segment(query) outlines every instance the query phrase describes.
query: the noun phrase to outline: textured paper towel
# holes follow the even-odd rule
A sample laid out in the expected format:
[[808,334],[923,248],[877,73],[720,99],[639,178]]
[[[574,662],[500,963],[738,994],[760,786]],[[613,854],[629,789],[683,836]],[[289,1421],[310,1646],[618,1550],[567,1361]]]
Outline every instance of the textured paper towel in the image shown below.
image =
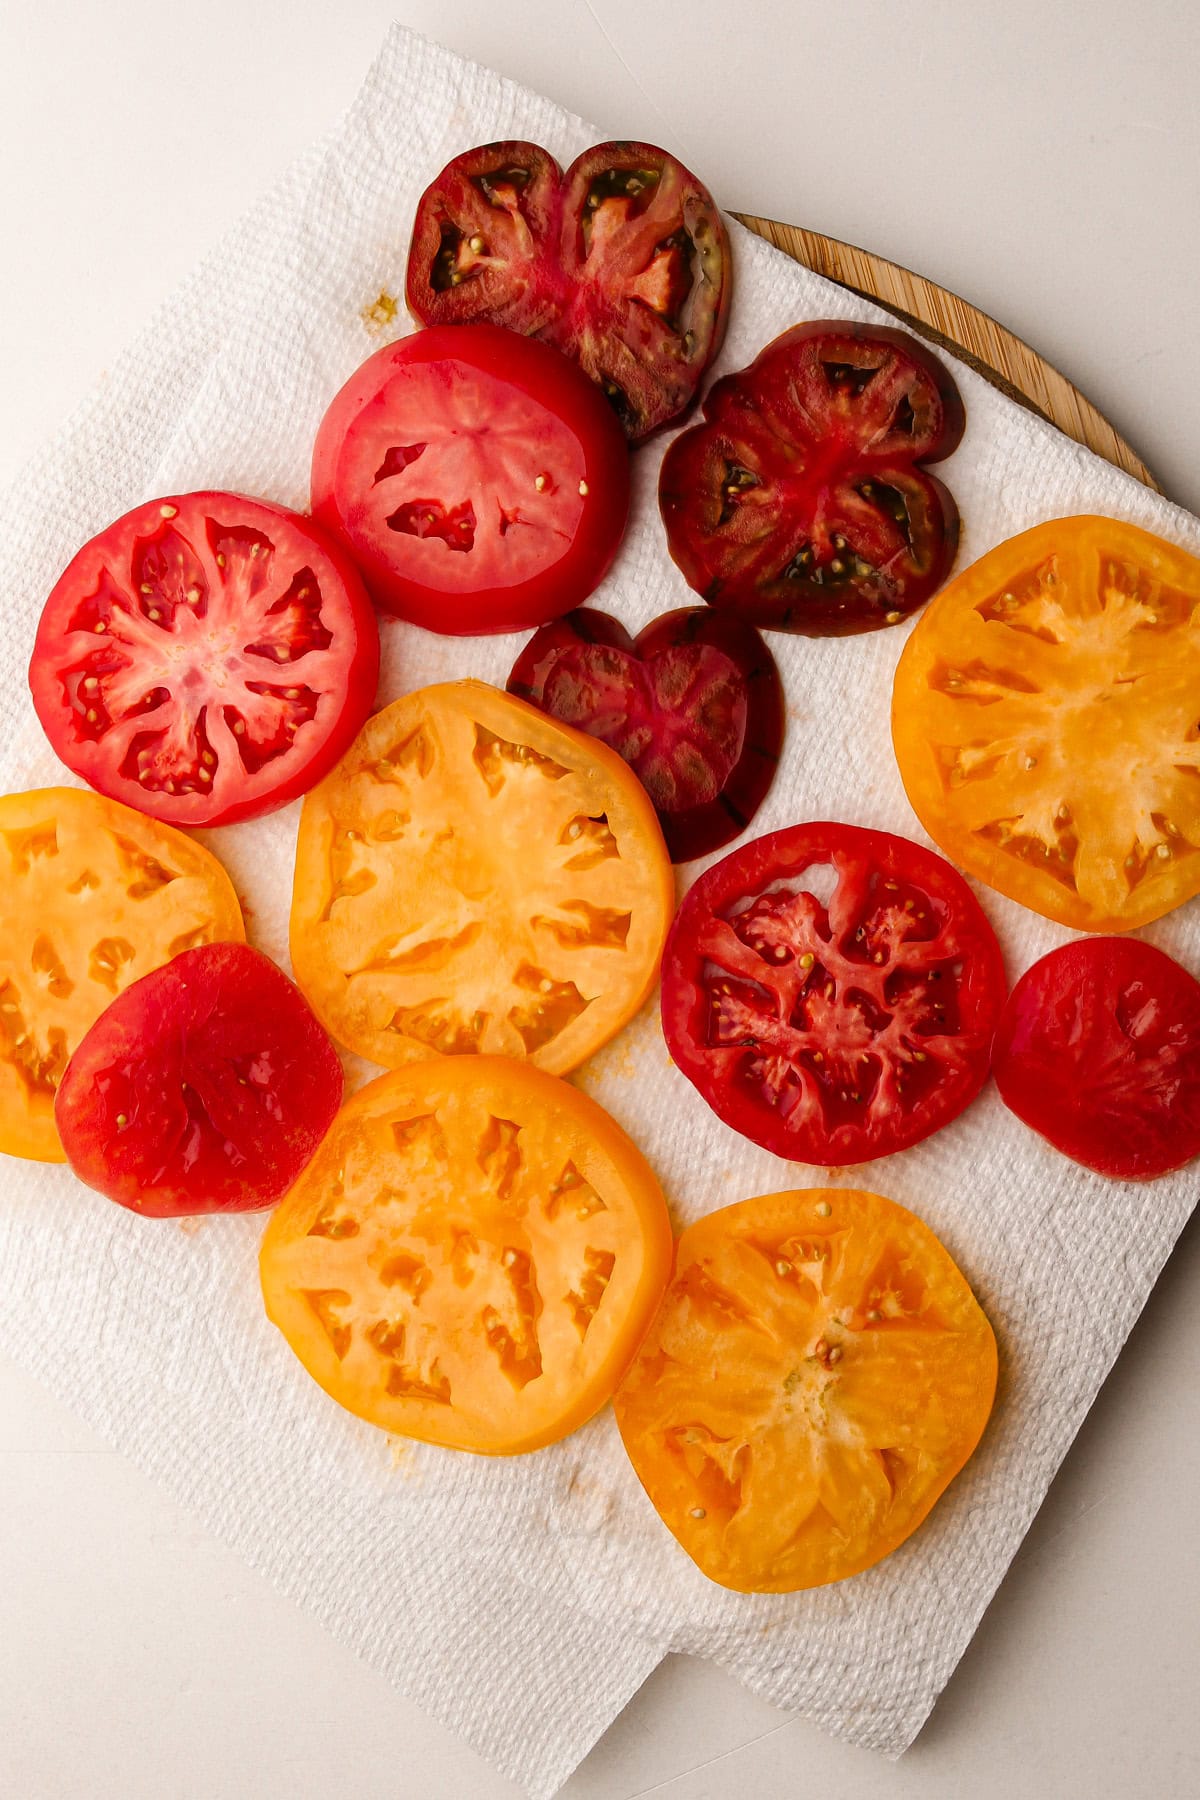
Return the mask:
[[[390,1441],[338,1410],[306,1377],[261,1313],[254,1260],[262,1220],[209,1220],[190,1230],[144,1223],[79,1188],[64,1170],[5,1161],[0,1177],[0,1343],[387,1676],[539,1797],[552,1793],[668,1648],[714,1657],[762,1694],[854,1742],[897,1754],[912,1740],[969,1639],[1195,1200],[1195,1170],[1145,1186],[1111,1183],[1068,1164],[1022,1128],[988,1091],[965,1116],[922,1146],[846,1178],[889,1194],[926,1218],[968,1273],[997,1329],[1003,1359],[998,1409],[980,1452],[916,1538],[871,1573],[814,1594],[747,1599],[707,1584],[659,1524],[623,1456],[610,1414],[536,1457],[493,1463]],[[66,430],[17,481],[0,518],[0,588],[8,615],[0,649],[0,790],[63,780],[32,719],[22,679],[37,612],[53,578],[82,540],[128,506],[162,492],[225,486],[305,506],[310,440],[331,393],[380,341],[367,318],[380,291],[401,296],[408,231],[419,190],[454,152],[510,135],[542,141],[564,162],[603,134],[504,79],[395,28],[344,124],[302,160],[187,283]],[[887,723],[891,679],[904,628],[853,641],[772,640],[788,693],[785,761],[753,831],[826,816],[922,837],[893,766]],[[1100,510],[1143,524],[1200,553],[1200,524],[1074,445],[959,366],[969,425],[961,450],[941,468],[966,521],[961,564],[1037,520]],[[652,1007],[577,1077],[629,1130],[658,1168],[678,1223],[748,1195],[823,1179],[754,1149],[720,1124],[668,1062]],[[882,316],[734,227],[738,285],[722,369],[741,367],[770,337],[800,318]],[[654,498],[659,450],[638,454],[630,535],[598,599],[633,629],[691,596],[666,556]],[[296,808],[265,821],[208,834],[252,907],[251,937],[282,960]],[[503,683],[516,640],[446,641],[387,625],[382,700],[431,680],[470,674]],[[1068,934],[1005,901],[983,894],[1014,974]],[[1143,934],[1200,968],[1200,910],[1195,902]]]

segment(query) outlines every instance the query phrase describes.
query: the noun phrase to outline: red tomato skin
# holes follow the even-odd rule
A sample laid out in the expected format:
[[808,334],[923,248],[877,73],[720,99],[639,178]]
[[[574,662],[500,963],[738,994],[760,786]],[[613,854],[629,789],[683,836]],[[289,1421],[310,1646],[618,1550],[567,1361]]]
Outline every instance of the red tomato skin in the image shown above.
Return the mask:
[[996,1031],[992,1064],[1001,1099],[1017,1117],[1064,1155],[1101,1175],[1123,1180],[1148,1180],[1178,1169],[1200,1154],[1200,982],[1157,947],[1134,938],[1098,936],[1059,946],[1030,967],[1015,984]]
[[[911,1147],[957,1117],[977,1096],[988,1077],[991,1040],[1007,990],[1001,950],[985,914],[962,876],[940,856],[894,834],[829,822],[796,825],[743,844],[705,871],[684,896],[664,948],[661,1002],[662,1029],[671,1058],[719,1117],[746,1138],[786,1160],[830,1167],[850,1166]],[[737,1087],[737,1066],[714,1059],[707,1038],[710,993],[693,971],[706,960],[703,942],[712,918],[730,920],[749,897],[767,896],[781,888],[802,889],[805,870],[831,864],[839,879],[827,908],[828,946],[842,946],[863,909],[863,896],[890,880],[925,897],[942,915],[936,936],[948,937],[944,960],[954,959],[961,969],[950,1000],[960,1029],[946,1033],[960,1043],[947,1078],[904,1116],[896,1105],[881,1124],[835,1117],[830,1124],[791,1129],[775,1107]],[[848,978],[869,988],[872,974],[864,961]],[[770,969],[754,964],[751,977],[769,990]],[[897,959],[886,970],[904,976],[909,965]]]
[[[445,635],[482,635],[533,628],[581,604],[607,574],[623,536],[629,508],[629,463],[626,443],[613,414],[589,381],[559,352],[542,343],[492,325],[433,326],[382,348],[361,365],[330,403],[317,432],[312,463],[313,518],[348,548],[378,609]],[[457,592],[452,582],[469,574],[469,557],[448,553],[443,587],[422,579],[403,552],[413,540],[378,531],[367,503],[375,485],[375,470],[357,467],[351,434],[368,409],[385,406],[381,396],[396,370],[425,366],[445,370],[464,364],[526,398],[557,420],[578,448],[583,509],[568,549],[530,579]],[[396,419],[396,435],[418,434],[421,421],[412,415]]]
[[[214,827],[256,818],[284,806],[318,784],[350,746],[373,706],[378,680],[380,649],[375,616],[358,570],[341,545],[310,520],[271,501],[211,489],[151,500],[125,513],[81,547],[46,598],[27,676],[34,706],[50,744],[62,762],[98,792],[160,820],[184,828]],[[302,548],[306,561],[314,561],[337,637],[337,656],[328,656],[322,698],[329,696],[321,732],[313,732],[306,756],[288,757],[288,768],[273,782],[231,774],[219,764],[212,788],[172,794],[146,785],[115,767],[103,740],[80,736],[78,714],[65,703],[60,673],[64,628],[79,602],[96,590],[107,572],[127,569],[136,545],[169,520],[189,521],[208,512],[227,516],[233,523],[280,531]],[[269,673],[278,682],[279,667]]]
[[219,943],[188,950],[126,988],[92,1026],[70,1060],[56,1099],[55,1120],[69,1164],[81,1181],[128,1209],[151,1218],[256,1210],[272,1205],[290,1188],[319,1146],[341,1103],[344,1079],[337,1051],[298,990],[266,955],[244,944]]

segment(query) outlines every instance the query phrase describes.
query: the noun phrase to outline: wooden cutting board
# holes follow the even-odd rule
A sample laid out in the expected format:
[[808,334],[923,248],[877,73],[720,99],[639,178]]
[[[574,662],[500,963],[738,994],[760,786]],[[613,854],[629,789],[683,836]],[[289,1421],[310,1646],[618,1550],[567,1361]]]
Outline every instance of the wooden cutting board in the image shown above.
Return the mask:
[[883,306],[921,336],[957,355],[1009,396],[1039,414],[1068,435],[1156,491],[1163,491],[1140,458],[1101,413],[1063,376],[1020,339],[969,303],[918,275],[863,250],[803,228],[755,216],[736,214],[744,225],[808,268]]

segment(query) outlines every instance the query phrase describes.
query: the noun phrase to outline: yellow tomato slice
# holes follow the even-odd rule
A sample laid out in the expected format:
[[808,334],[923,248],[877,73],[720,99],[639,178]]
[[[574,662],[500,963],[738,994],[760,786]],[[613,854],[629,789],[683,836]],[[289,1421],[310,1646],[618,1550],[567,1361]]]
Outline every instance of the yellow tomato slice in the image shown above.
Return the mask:
[[478,1052],[528,1058],[553,1073],[567,1073],[611,1037],[640,1008],[655,980],[674,898],[672,871],[656,816],[638,780],[615,752],[519,700],[475,680],[414,691],[373,716],[339,766],[305,799],[300,826],[291,922],[291,953],[297,981],[328,1030],[343,1044],[387,1068],[434,1053]]
[[90,791],[54,788],[0,796],[0,1129],[0,1151],[45,1162],[65,1160],[54,1124],[54,1097],[70,1055],[98,1016],[119,992],[184,949],[211,942],[245,940],[240,907],[229,877],[215,857],[181,832]]
[[665,1524],[710,1580],[743,1592],[782,1592],[821,1585],[856,1574],[890,1553],[914,1531],[976,1447],[992,1407],[998,1367],[994,1336],[964,1277],[932,1231],[900,1205],[870,1192],[817,1189],[761,1196],[717,1211],[684,1231],[677,1244],[674,1275],[656,1320],[614,1399],[617,1421],[632,1464]]
[[458,1449],[494,1454],[520,1453],[548,1444],[580,1426],[609,1399],[661,1297],[670,1266],[671,1232],[662,1192],[639,1152],[607,1114],[573,1088],[525,1063],[503,1058],[432,1058],[376,1079],[346,1104],[315,1158],[270,1221],[260,1253],[266,1311],[314,1379],[342,1406],[389,1431]]
[[905,647],[895,678],[892,725],[898,765],[912,806],[935,842],[963,868],[999,892],[1066,926],[1096,932],[1126,931],[1155,919],[1200,891],[1200,561],[1152,534],[1112,519],[1083,516],[1043,524],[998,546],[958,576],[930,603]]

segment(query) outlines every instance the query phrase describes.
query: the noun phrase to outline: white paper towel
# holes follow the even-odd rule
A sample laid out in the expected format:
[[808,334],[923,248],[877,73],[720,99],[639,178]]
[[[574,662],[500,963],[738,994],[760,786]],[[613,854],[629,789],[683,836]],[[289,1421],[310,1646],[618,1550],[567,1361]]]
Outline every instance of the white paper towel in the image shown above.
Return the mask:
[[[1006,1113],[991,1088],[965,1116],[918,1148],[844,1177],[897,1198],[929,1221],[967,1272],[998,1331],[1003,1367],[997,1411],[979,1453],[918,1535],[871,1573],[815,1593],[748,1599],[709,1585],[661,1526],[624,1458],[610,1413],[547,1452],[501,1463],[391,1442],[335,1407],[307,1378],[261,1312],[255,1261],[261,1218],[207,1220],[187,1229],[140,1220],[79,1187],[65,1170],[4,1160],[0,1172],[0,1344],[388,1677],[538,1797],[552,1793],[668,1649],[714,1657],[760,1693],[852,1741],[898,1755],[914,1737],[965,1646],[1192,1207],[1196,1168],[1148,1185],[1111,1183],[1067,1163]],[[370,311],[381,292],[402,297],[408,233],[419,191],[458,150],[511,135],[542,142],[564,162],[605,135],[534,94],[394,28],[347,119],[243,221],[164,309],[68,427],[13,486],[0,515],[0,791],[64,780],[31,715],[23,675],[41,600],[78,544],[123,510],[155,494],[212,486],[257,493],[303,509],[312,434],[331,394],[384,336]],[[789,699],[785,759],[753,834],[808,818],[837,818],[925,839],[905,799],[891,753],[887,706],[904,629],[828,643],[772,637]],[[1200,552],[1200,523],[1071,443],[958,365],[969,420],[962,448],[940,468],[964,514],[960,566],[1033,522],[1082,510],[1120,515]],[[722,1126],[669,1064],[652,1006],[577,1077],[633,1134],[661,1175],[678,1224],[750,1194],[823,1181],[825,1172],[781,1163]],[[721,370],[741,367],[773,336],[798,319],[883,316],[733,226],[737,288]],[[655,499],[659,449],[637,455],[631,530],[597,601],[633,629],[692,597],[666,555]],[[250,937],[283,961],[296,807],[263,821],[207,834],[251,906]],[[381,701],[428,681],[469,674],[504,683],[518,640],[444,640],[387,624]],[[1013,976],[1067,933],[984,891]],[[1142,934],[1200,971],[1200,904],[1194,902]],[[720,197],[720,169],[699,170]]]

